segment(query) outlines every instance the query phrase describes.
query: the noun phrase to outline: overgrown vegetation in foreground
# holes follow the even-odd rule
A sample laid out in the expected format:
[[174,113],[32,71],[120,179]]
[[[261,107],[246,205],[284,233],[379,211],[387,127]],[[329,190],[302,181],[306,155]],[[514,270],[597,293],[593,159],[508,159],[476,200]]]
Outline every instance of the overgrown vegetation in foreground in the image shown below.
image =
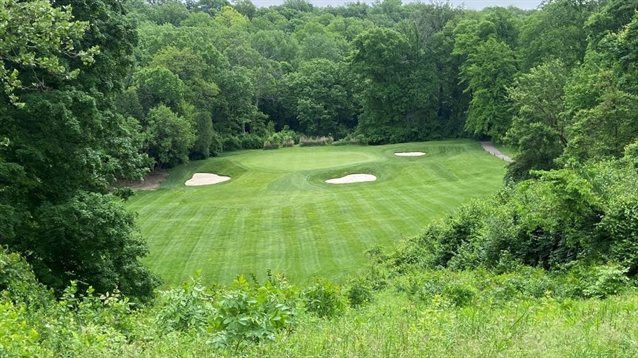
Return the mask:
[[[303,289],[291,286],[278,277],[259,285],[239,278],[232,286],[205,288],[194,280],[160,294],[151,306],[133,310],[128,301],[116,295],[82,297],[69,288],[60,303],[34,281],[25,264],[15,257],[2,253],[0,269],[11,274],[2,276],[3,293],[0,310],[0,356],[90,356],[99,357],[122,356],[138,357],[239,356],[459,356],[635,356],[638,350],[638,295],[619,268],[614,266],[601,266],[551,275],[541,269],[520,267],[513,271],[501,274],[482,270],[458,272],[445,269],[416,272],[385,280],[383,287],[374,287],[371,281],[358,279],[341,288],[322,281]],[[582,298],[589,295],[603,296],[607,298]]]
[[321,280],[304,287],[291,286],[282,276],[269,274],[265,283],[239,276],[231,286],[204,287],[198,277],[161,293],[146,306],[132,306],[128,300],[117,295],[78,294],[73,284],[58,300],[37,282],[29,266],[16,254],[0,253],[0,332],[0,354],[11,356],[55,356],[63,352],[69,356],[193,356],[210,355],[233,356],[530,356],[635,356],[638,352],[638,296],[636,291],[638,212],[636,144],[629,146],[623,159],[540,173],[539,179],[521,182],[487,202],[467,205],[443,221],[429,225],[422,235],[409,240],[392,253],[370,250],[371,266],[342,287]]

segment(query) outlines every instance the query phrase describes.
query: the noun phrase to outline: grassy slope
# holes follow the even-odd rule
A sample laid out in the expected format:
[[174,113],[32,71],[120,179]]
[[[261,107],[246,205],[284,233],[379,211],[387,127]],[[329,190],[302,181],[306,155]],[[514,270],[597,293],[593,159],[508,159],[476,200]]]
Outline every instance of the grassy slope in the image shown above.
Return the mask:
[[[239,273],[264,273],[266,269],[285,272],[292,282],[302,282],[312,277],[323,277],[336,281],[365,264],[365,250],[375,245],[391,246],[404,235],[414,235],[430,220],[448,212],[464,202],[493,193],[500,187],[505,163],[487,154],[474,141],[450,141],[364,147],[354,146],[340,147],[286,148],[275,151],[247,151],[231,153],[204,161],[193,162],[173,170],[159,191],[141,192],[130,201],[129,208],[140,213],[139,224],[149,243],[151,254],[146,263],[169,284],[179,283],[201,268],[208,282],[229,282]],[[208,172],[232,176],[232,181],[212,186],[186,188],[183,183],[195,172]],[[330,185],[322,182],[326,179],[352,173],[368,173],[378,176],[377,182],[344,185]],[[425,151],[427,156],[402,159],[393,155],[398,151]]]
[[210,337],[206,335],[195,338],[175,338],[154,341],[146,346],[130,346],[122,356],[143,357],[201,357],[206,356],[253,357],[492,357],[638,357],[638,296],[635,291],[602,300],[558,300],[548,297],[508,301],[486,302],[480,300],[469,306],[457,307],[445,305],[437,296],[430,302],[415,302],[389,288],[376,297],[377,301],[361,308],[348,310],[345,315],[331,319],[321,319],[304,315],[295,330],[277,335],[275,341],[247,347],[236,351],[234,347],[221,351],[208,343]]
[[635,357],[638,353],[638,296],[629,295],[601,300],[591,300],[558,302],[550,298],[511,302],[502,307],[485,305],[477,307],[437,307],[433,305],[419,305],[387,291],[378,303],[349,313],[332,321],[321,320],[307,321],[297,330],[289,335],[278,337],[276,343],[253,348],[245,356],[258,357],[279,356],[302,357]]

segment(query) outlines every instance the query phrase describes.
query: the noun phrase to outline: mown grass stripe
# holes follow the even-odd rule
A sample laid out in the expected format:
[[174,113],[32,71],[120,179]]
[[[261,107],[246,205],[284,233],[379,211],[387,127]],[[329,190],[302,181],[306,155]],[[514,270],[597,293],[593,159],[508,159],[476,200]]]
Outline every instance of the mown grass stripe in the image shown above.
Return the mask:
[[379,219],[372,216],[368,213],[370,206],[372,205],[370,201],[365,198],[357,192],[353,192],[346,196],[346,200],[340,201],[340,205],[352,205],[354,208],[352,222],[357,229],[352,231],[351,235],[355,235],[360,240],[363,247],[367,249],[377,244],[376,235],[372,227],[378,228]]
[[281,208],[264,208],[259,211],[259,222],[257,225],[260,231],[258,238],[257,245],[260,251],[260,257],[259,261],[264,263],[264,267],[258,268],[258,276],[265,274],[266,270],[270,270],[274,273],[279,273],[283,271],[285,253],[285,245],[283,241],[283,231],[281,217]]
[[173,282],[176,280],[181,280],[181,270],[169,269],[176,267],[183,267],[188,259],[187,253],[192,242],[192,238],[189,235],[188,230],[184,230],[184,226],[180,219],[191,219],[196,208],[192,206],[176,206],[169,212],[173,219],[170,219],[171,225],[159,234],[162,238],[159,245],[155,245],[150,248],[152,254],[151,258],[156,257],[156,262],[161,262],[165,264],[162,268],[160,275],[165,278],[168,282]]
[[305,215],[303,211],[303,207],[297,207],[295,211],[295,234],[296,247],[298,252],[299,262],[299,269],[307,276],[311,276],[319,271],[319,266],[320,266],[318,241],[311,228],[312,224]]
[[182,273],[183,278],[192,276],[197,271],[212,263],[210,260],[215,254],[215,241],[220,239],[214,235],[221,222],[219,212],[223,209],[217,209],[207,205],[202,205],[198,211],[198,215],[197,219],[200,226],[189,230],[189,235],[193,235],[198,240],[192,248],[189,258],[188,264],[184,266]]
[[336,204],[333,200],[325,205],[319,205],[317,208],[317,221],[323,224],[322,239],[326,241],[329,246],[331,255],[331,260],[336,268],[338,270],[349,264],[353,256],[351,248],[348,244],[349,238],[347,237],[342,237],[336,225],[333,221],[335,216],[333,210],[332,210]]
[[344,274],[355,269],[365,262],[364,252],[369,248],[365,244],[365,240],[359,239],[358,225],[357,225],[351,221],[341,221],[335,223],[335,228],[338,233],[337,238],[343,240],[352,254],[351,258],[345,262],[338,268],[334,268],[335,271],[338,270],[338,272],[334,272],[330,277],[337,279],[344,276]]
[[225,219],[219,229],[219,239],[216,243],[216,249],[214,256],[215,271],[207,270],[211,275],[213,282],[223,278],[225,282],[231,282],[235,277],[236,273],[234,271],[231,275],[232,267],[235,261],[234,259],[230,254],[232,251],[232,247],[240,237],[235,237],[235,227],[240,209],[232,208],[226,208]]
[[295,222],[295,216],[293,206],[286,206],[281,208],[281,214],[280,218],[282,225],[282,236],[285,248],[286,248],[285,263],[283,270],[289,277],[297,279],[303,278],[305,276],[300,272],[299,263],[300,257],[296,246],[298,243],[296,239],[297,233]]

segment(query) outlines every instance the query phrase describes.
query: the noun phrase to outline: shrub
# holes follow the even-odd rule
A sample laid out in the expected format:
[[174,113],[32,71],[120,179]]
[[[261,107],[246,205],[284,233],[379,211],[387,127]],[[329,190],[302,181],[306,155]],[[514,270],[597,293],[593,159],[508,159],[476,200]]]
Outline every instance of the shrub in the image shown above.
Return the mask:
[[477,295],[476,291],[473,287],[462,283],[452,282],[444,287],[442,296],[446,298],[451,302],[453,306],[460,307],[465,307],[471,305]]
[[[487,207],[479,201],[463,206],[453,215],[447,218],[447,220],[438,224],[439,228],[430,227],[425,235],[431,234],[436,242],[436,251],[434,259],[436,265],[446,266],[450,264],[450,260],[458,256],[453,262],[456,268],[474,267],[477,263],[475,251],[480,249],[472,246],[476,245],[475,241],[479,240],[485,225],[485,217],[487,214]],[[457,255],[462,248],[465,256]],[[467,258],[467,262],[460,261]]]
[[305,305],[307,311],[323,318],[331,318],[343,313],[347,304],[345,297],[341,293],[341,288],[327,281],[317,281],[303,291],[302,295]]
[[209,291],[201,284],[201,277],[197,274],[192,278],[180,287],[176,287],[166,291],[162,291],[157,307],[156,324],[163,332],[181,331],[186,332],[192,329],[203,331],[208,325],[216,311],[212,303],[213,293]]
[[277,149],[280,147],[293,147],[295,143],[295,137],[296,135],[294,131],[288,130],[283,130],[282,132],[276,133],[271,134],[265,142],[264,141],[263,149]]
[[29,313],[25,311],[24,307],[16,307],[10,302],[4,302],[0,301],[0,338],[0,356],[5,357],[30,357],[47,356],[46,351],[42,348],[39,334],[27,324]]
[[290,143],[291,141],[292,145],[291,146],[299,142],[300,137],[299,136],[296,132],[290,129],[288,125],[285,125],[281,131],[279,133],[280,138],[282,142],[286,142]]
[[258,149],[262,148],[263,143],[263,139],[259,136],[255,134],[249,133],[244,133],[239,136],[239,137],[241,144],[241,148],[244,149]]
[[433,266],[434,260],[433,256],[436,251],[436,246],[442,233],[443,223],[435,223],[427,227],[422,235],[413,237],[399,243],[395,252],[387,256],[378,256],[377,259],[381,260],[385,259],[390,270],[399,274],[404,274],[409,272],[422,270]]
[[328,137],[324,136],[318,137],[308,137],[304,136],[300,138],[300,146],[322,146],[331,145],[334,141],[333,137],[329,136]]
[[346,293],[350,306],[354,308],[364,305],[373,301],[373,292],[372,287],[370,283],[364,280],[360,279],[356,279],[351,282]]
[[591,266],[584,264],[578,264],[570,272],[580,284],[580,291],[585,298],[604,298],[611,295],[615,295],[621,292],[629,281],[629,279],[626,275],[628,269],[615,264],[597,265]]
[[263,144],[263,149],[277,149],[280,147],[294,147],[295,142],[298,138],[297,134],[293,131],[286,125],[282,131],[275,133],[270,134]]
[[610,245],[605,254],[605,259],[616,261],[627,267],[629,272],[632,274],[638,273],[638,198],[634,197],[627,197],[623,195],[611,203],[600,223],[597,228],[600,242],[597,246]]
[[348,134],[347,136],[342,139],[333,142],[332,145],[336,146],[351,145],[364,145],[368,144],[368,143],[364,136],[360,134],[355,136],[354,134]]
[[236,136],[231,135],[224,137],[223,138],[223,151],[234,151],[242,149],[242,143],[240,139]]
[[638,273],[638,196],[635,188],[636,172],[620,168],[615,163],[576,169],[566,169],[537,173],[538,179],[525,181],[506,189],[494,198],[464,206],[444,220],[430,224],[419,237],[411,239],[391,257],[394,270],[400,273],[412,270],[440,266],[461,270],[481,266],[498,269],[504,253],[521,264],[559,270],[564,264],[580,261],[616,262],[628,268],[630,276]]
[[53,298],[53,294],[37,281],[33,270],[23,257],[16,253],[8,253],[0,245],[0,294],[0,300],[4,297],[9,298],[13,303],[20,304],[18,303],[27,304],[35,309],[49,305]]
[[472,272],[457,273],[449,270],[427,271],[409,275],[396,280],[396,287],[399,292],[406,292],[411,299],[420,302],[429,303],[437,301],[443,302],[448,306],[464,307],[470,305],[475,299],[479,290],[477,287],[480,282]]
[[289,285],[283,276],[273,277],[269,274],[269,278],[262,287],[255,280],[254,287],[250,286],[243,276],[238,277],[230,288],[222,292],[215,304],[214,324],[213,329],[217,332],[211,341],[215,346],[224,347],[232,344],[237,345],[244,343],[256,343],[266,340],[273,340],[277,332],[290,326],[294,320],[299,302],[298,290],[293,286]]
[[263,145],[263,149],[266,150],[279,149],[279,145],[277,142],[265,141]]

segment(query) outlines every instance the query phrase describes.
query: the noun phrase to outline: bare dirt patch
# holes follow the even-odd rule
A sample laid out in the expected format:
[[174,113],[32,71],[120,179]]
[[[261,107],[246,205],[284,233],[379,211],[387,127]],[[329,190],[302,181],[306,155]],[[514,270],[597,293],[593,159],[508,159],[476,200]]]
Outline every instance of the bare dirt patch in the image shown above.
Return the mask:
[[146,175],[142,181],[135,181],[131,180],[121,179],[116,182],[115,186],[120,187],[128,187],[134,190],[155,190],[160,188],[161,182],[165,179],[169,172],[162,170],[158,169]]
[[230,177],[226,176],[221,176],[216,174],[208,173],[195,173],[192,178],[185,182],[185,186],[197,186],[212,185],[227,181],[231,179]]
[[351,174],[353,175],[348,175],[340,178],[336,178],[327,180],[324,182],[331,184],[345,184],[365,182],[369,182],[377,180],[376,176],[368,174]]
[[415,157],[427,155],[423,152],[399,152],[397,153],[393,153],[397,156],[406,157]]

